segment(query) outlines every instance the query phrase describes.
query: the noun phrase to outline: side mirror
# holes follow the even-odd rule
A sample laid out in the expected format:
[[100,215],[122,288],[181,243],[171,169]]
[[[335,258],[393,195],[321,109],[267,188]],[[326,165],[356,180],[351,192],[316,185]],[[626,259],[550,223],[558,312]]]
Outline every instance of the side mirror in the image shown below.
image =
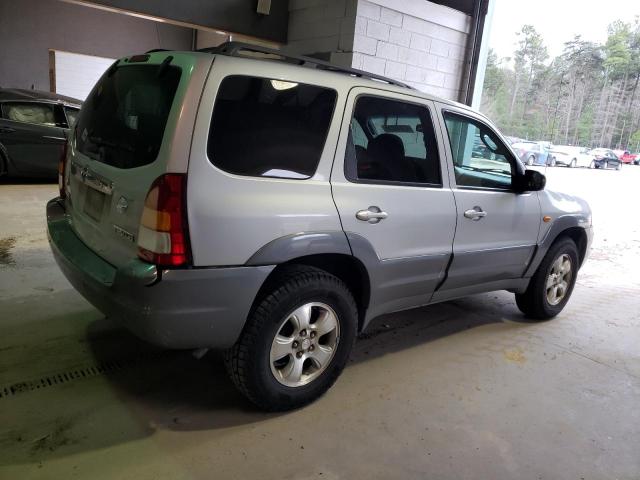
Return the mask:
[[541,173],[535,170],[525,170],[525,173],[516,177],[514,186],[516,191],[520,193],[525,192],[536,191],[540,191],[544,189],[546,184],[546,177]]

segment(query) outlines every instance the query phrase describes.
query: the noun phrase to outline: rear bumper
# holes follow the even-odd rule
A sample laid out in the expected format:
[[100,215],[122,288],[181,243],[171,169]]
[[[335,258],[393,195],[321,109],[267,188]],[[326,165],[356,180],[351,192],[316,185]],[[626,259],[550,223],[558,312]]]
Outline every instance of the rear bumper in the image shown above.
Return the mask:
[[210,348],[223,349],[232,346],[240,335],[253,301],[268,274],[273,270],[274,266],[249,267],[203,268],[158,271],[156,267],[135,259],[122,268],[116,268],[101,258],[83,243],[73,230],[65,213],[63,200],[56,198],[47,203],[47,221],[49,242],[56,261],[65,276],[80,293],[101,312],[120,323],[139,337],[151,343],[168,348]]
[[617,168],[622,162],[618,160],[613,160],[599,159],[594,160],[596,168]]

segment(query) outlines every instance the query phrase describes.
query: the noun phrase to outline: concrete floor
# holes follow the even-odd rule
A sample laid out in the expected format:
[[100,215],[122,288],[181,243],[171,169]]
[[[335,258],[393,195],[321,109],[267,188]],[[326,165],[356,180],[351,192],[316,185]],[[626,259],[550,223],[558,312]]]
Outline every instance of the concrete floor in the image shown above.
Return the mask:
[[0,184],[0,478],[183,479],[207,478],[352,479],[640,479],[640,262],[636,254],[640,245],[640,167],[627,166],[620,172],[556,168],[548,170],[548,187],[584,195],[592,204],[597,235],[590,259],[581,272],[570,304],[556,320],[538,324],[525,322],[515,307],[512,295],[501,291],[380,318],[356,345],[350,364],[331,392],[309,407],[286,414],[264,414],[253,409],[233,388],[215,354],[198,361],[186,352],[160,352],[112,325],[76,293],[57,270],[49,252],[44,231],[44,202],[56,193],[53,185]]

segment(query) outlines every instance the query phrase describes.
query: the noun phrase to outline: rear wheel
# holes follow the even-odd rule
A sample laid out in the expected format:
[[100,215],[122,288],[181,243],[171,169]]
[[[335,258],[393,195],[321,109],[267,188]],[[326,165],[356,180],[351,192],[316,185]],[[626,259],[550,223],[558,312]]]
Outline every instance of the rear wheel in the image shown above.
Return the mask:
[[522,294],[516,294],[516,302],[518,307],[527,317],[537,320],[546,320],[554,317],[560,313],[570,298],[576,281],[578,268],[578,253],[575,243],[569,238],[563,237],[555,242],[545,256],[531,280],[528,289]]
[[535,157],[533,155],[529,157],[527,161],[527,165],[531,166],[532,165],[533,165],[535,161]]
[[623,163],[619,162],[616,167],[616,170],[621,170],[622,166],[622,164]]
[[286,410],[304,406],[319,397],[330,388],[342,371],[347,361],[356,336],[357,324],[357,308],[351,292],[340,279],[320,269],[304,266],[292,266],[270,281],[271,286],[250,315],[238,342],[224,355],[227,369],[234,383],[245,396],[260,408],[271,411]]
[[575,168],[577,164],[577,160],[576,159],[572,159],[569,165],[570,168]]
[[0,153],[0,177],[6,176],[8,174],[7,163],[6,159],[1,150]]

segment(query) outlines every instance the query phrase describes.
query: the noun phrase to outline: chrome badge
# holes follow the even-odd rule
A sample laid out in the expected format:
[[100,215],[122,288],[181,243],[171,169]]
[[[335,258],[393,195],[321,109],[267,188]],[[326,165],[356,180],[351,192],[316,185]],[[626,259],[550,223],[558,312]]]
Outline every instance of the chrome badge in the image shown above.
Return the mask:
[[131,242],[135,242],[135,236],[131,233],[118,226],[114,224],[113,228],[116,234],[125,239]]
[[118,201],[116,205],[116,209],[118,213],[122,214],[125,213],[128,207],[128,203],[127,199],[123,196],[121,196]]

